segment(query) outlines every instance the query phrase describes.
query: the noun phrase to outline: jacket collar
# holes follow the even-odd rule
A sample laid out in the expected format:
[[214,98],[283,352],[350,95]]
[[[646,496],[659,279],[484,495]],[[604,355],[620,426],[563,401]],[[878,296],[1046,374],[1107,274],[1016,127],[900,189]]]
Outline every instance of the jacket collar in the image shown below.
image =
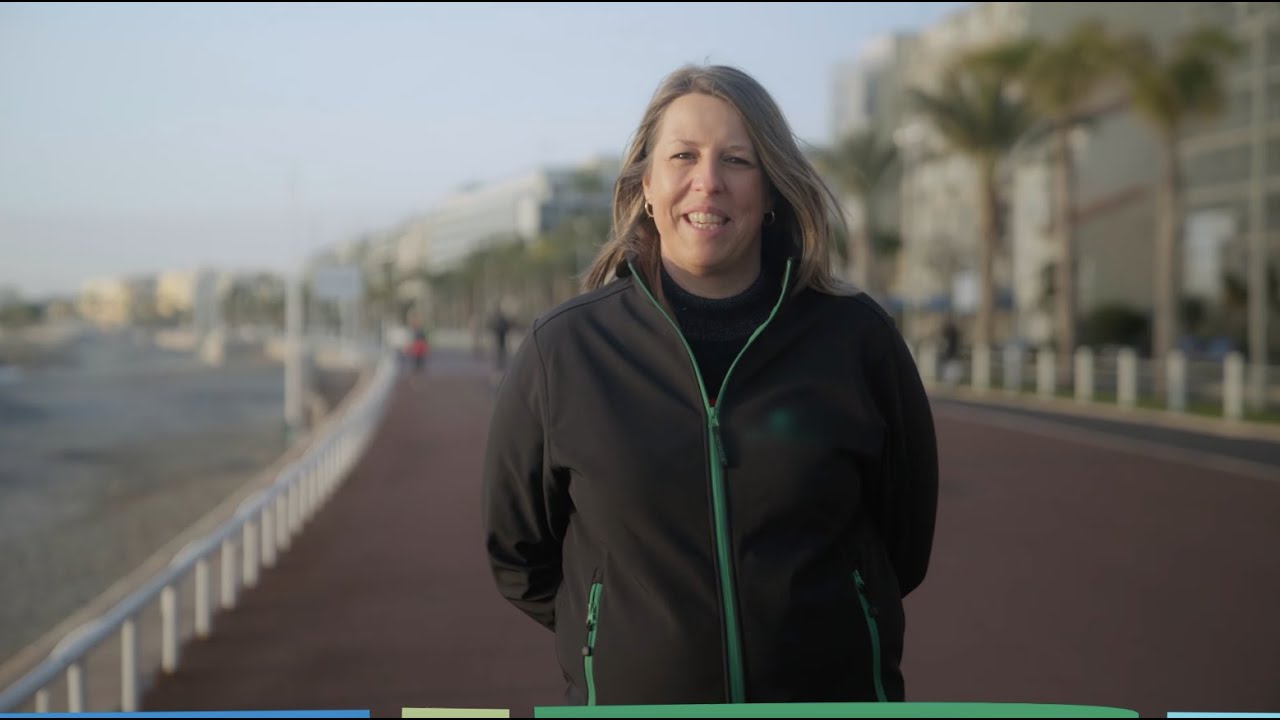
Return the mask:
[[[788,260],[792,263],[791,271],[789,277],[787,294],[791,295],[799,268],[802,255],[800,248],[793,242],[781,235],[768,232],[768,227],[762,235],[762,272],[776,272],[777,277],[783,277],[783,270]],[[624,279],[638,273],[640,262],[639,254],[633,250],[628,250],[615,269],[615,278]],[[648,286],[648,279],[641,276],[636,279]]]

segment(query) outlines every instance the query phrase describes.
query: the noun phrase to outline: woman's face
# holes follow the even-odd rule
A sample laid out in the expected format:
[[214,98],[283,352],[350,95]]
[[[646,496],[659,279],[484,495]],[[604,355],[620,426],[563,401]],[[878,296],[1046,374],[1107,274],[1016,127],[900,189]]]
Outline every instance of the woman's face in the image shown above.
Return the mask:
[[759,273],[761,230],[768,203],[766,179],[742,118],[732,106],[721,100],[701,93],[682,96],[670,104],[660,121],[643,185],[646,201],[652,204],[652,213],[660,237],[661,255],[668,272],[685,289],[705,297],[730,297],[748,288]]

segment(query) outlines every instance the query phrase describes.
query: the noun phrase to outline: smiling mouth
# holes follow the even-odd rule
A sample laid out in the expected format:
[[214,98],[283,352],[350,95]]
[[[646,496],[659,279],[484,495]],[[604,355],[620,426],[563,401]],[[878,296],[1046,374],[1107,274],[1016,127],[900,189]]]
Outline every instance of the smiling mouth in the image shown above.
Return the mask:
[[723,217],[715,214],[698,212],[688,213],[685,217],[694,227],[703,230],[710,230],[719,228],[728,222],[728,218]]

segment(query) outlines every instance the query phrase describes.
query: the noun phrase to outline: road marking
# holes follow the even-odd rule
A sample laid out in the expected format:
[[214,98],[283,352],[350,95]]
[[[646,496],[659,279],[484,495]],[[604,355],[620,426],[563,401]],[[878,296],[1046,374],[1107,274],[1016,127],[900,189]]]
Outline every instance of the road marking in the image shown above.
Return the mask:
[[1145,457],[1174,464],[1186,464],[1213,471],[1229,473],[1273,483],[1280,483],[1280,467],[1215,453],[1188,449],[1151,441],[1113,435],[1097,430],[1085,429],[1057,421],[1022,416],[1014,417],[998,410],[983,409],[945,404],[934,404],[935,415],[960,421],[987,425],[1011,431],[1082,444]]

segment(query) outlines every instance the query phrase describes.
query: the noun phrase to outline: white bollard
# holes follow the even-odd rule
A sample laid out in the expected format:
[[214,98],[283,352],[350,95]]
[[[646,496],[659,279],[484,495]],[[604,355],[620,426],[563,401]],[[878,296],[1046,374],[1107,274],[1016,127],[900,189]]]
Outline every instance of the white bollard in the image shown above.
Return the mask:
[[258,578],[261,555],[258,546],[258,530],[257,523],[251,520],[245,523],[243,531],[243,552],[242,585],[246,588],[251,588],[255,586]]
[[931,343],[922,343],[920,349],[919,367],[923,383],[927,387],[932,387],[937,383],[938,377],[938,352],[936,346]]
[[1023,348],[1016,344],[1009,344],[1004,347],[1004,361],[1003,384],[1005,390],[1014,393],[1022,392],[1022,374],[1024,358]]
[[1094,395],[1094,354],[1091,348],[1085,347],[1079,347],[1075,354],[1074,392],[1076,401],[1080,403],[1089,403],[1093,401]]
[[276,542],[275,519],[276,511],[274,502],[269,502],[263,508],[260,514],[261,538],[261,559],[260,566],[264,568],[270,568],[275,565],[277,547]]
[[990,364],[991,356],[989,347],[982,345],[974,345],[972,356],[972,368],[971,383],[974,390],[980,393],[987,391],[990,387],[991,366]]
[[1224,384],[1223,388],[1224,417],[1229,420],[1237,421],[1243,419],[1244,399],[1244,358],[1239,352],[1230,352],[1224,360]]
[[1136,406],[1137,398],[1137,356],[1136,351],[1130,348],[1124,348],[1119,351],[1117,361],[1117,402],[1121,407],[1132,408]]
[[276,542],[277,554],[281,554],[288,549],[290,542],[288,518],[288,493],[286,491],[277,495],[272,504],[275,510],[274,520],[276,533]]
[[1054,397],[1056,390],[1055,361],[1052,349],[1043,346],[1037,353],[1037,391],[1039,396],[1046,398]]
[[1187,399],[1187,366],[1185,356],[1182,352],[1176,350],[1170,352],[1166,360],[1167,377],[1166,382],[1167,404],[1169,410],[1178,413],[1185,412]]
[[209,637],[211,626],[211,589],[210,564],[208,558],[201,558],[196,564],[195,581],[195,610],[194,625],[196,636],[202,639]]
[[127,713],[137,712],[139,705],[139,695],[138,640],[136,623],[132,618],[124,622],[121,628],[121,711]]
[[82,661],[77,661],[68,666],[66,673],[66,685],[68,701],[68,713],[85,713],[86,695],[86,687],[85,668]]
[[236,600],[236,557],[235,546],[231,539],[223,540],[221,551],[221,577],[219,585],[220,591],[220,607],[225,610],[234,608]]
[[161,666],[164,672],[171,673],[175,672],[178,662],[179,640],[177,597],[173,585],[163,588],[161,595],[161,601],[162,619]]

